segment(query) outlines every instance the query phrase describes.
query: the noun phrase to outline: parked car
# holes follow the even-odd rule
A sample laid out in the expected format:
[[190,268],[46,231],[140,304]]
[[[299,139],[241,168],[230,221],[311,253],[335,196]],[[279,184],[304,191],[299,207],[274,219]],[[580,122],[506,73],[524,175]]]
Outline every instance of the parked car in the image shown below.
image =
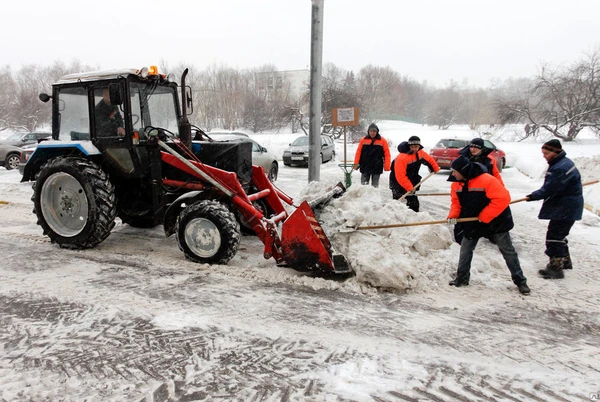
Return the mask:
[[17,168],[21,158],[22,149],[21,148],[9,145],[0,145],[0,166],[4,166],[7,170],[11,170]]
[[[285,166],[298,165],[308,165],[309,137],[304,135],[295,139],[283,153],[283,162]],[[335,145],[333,139],[326,135],[321,135],[321,151],[320,153],[321,163],[326,163],[324,162],[335,160]]]
[[215,131],[211,131],[207,133],[207,135],[212,137],[214,135],[234,135],[248,137],[249,139],[249,135],[243,132],[239,131],[238,131],[216,130]]
[[36,144],[32,144],[24,146],[20,148],[21,152],[20,160],[18,164],[18,169],[20,174],[23,175],[24,171],[24,168],[27,162],[33,153],[37,148],[37,142]]
[[252,143],[252,161],[253,165],[262,166],[271,182],[276,182],[279,168],[278,165],[277,157],[257,142],[250,138],[247,134],[240,132],[209,132],[208,134],[214,141],[248,141]]
[[28,133],[16,133],[11,135],[5,139],[0,141],[0,145],[10,145],[20,147],[31,144],[36,144],[40,141],[50,139],[52,134],[48,132],[32,132]]
[[[470,144],[471,139],[455,138],[443,138],[430,151],[431,157],[437,162],[441,169],[449,169],[452,162],[459,156],[458,152],[466,146]],[[484,140],[484,146],[493,150],[489,155],[495,159],[497,166],[500,172],[506,165],[506,161],[505,152],[499,149],[489,140]]]

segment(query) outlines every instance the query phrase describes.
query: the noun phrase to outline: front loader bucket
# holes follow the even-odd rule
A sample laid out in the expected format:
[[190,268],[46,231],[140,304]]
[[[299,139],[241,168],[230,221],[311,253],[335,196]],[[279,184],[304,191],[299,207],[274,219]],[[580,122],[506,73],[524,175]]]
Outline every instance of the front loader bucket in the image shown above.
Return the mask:
[[300,205],[284,222],[282,227],[281,244],[281,249],[283,253],[283,258],[286,264],[299,271],[319,271],[331,273],[347,273],[352,272],[345,257],[339,254],[333,256],[331,244],[328,239],[308,203],[304,201]]

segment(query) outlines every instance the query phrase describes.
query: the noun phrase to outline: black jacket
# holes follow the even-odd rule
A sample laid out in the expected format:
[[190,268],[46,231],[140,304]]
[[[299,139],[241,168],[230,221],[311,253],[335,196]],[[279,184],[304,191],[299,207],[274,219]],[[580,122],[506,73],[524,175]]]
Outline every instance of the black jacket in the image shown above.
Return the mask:
[[114,136],[118,136],[117,130],[119,127],[123,127],[123,119],[119,111],[118,106],[114,105],[107,105],[103,99],[95,106],[95,111],[96,135],[101,137]]
[[583,211],[584,202],[582,192],[581,176],[578,170],[570,159],[566,157],[566,152],[562,151],[548,162],[549,166],[545,178],[543,186],[538,190],[529,195],[530,201],[539,200],[543,199],[544,201],[538,217],[539,219],[560,220],[574,221],[575,220],[581,220]]

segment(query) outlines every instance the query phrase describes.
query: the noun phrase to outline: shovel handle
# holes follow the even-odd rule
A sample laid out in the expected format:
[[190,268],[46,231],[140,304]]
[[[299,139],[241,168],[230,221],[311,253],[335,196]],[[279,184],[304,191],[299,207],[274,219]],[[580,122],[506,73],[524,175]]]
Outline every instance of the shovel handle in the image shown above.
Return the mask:
[[[374,226],[359,226],[354,229],[356,230],[366,230],[375,229],[394,228],[399,227],[418,226],[422,225],[443,224],[447,224],[449,220],[439,220],[435,221],[429,221],[408,223],[398,224],[380,225]],[[470,217],[468,218],[457,218],[457,223],[473,221],[477,221],[480,220],[476,217]]]
[[[588,182],[582,183],[582,186],[585,186],[595,184],[599,182],[599,180],[594,180]],[[518,203],[519,202],[525,201],[528,199],[525,197],[523,198],[521,198],[511,201],[510,204]]]
[[408,192],[401,196],[402,197],[398,200],[400,201],[404,200],[406,196],[413,195],[418,188],[423,183],[433,175],[436,173],[435,170],[434,172],[430,172],[428,176],[427,176],[414,186],[412,191]]

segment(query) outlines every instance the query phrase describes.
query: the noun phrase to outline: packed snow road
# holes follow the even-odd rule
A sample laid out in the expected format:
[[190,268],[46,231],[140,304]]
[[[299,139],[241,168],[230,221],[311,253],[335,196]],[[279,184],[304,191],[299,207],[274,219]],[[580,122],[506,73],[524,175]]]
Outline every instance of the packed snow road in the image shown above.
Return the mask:
[[[586,224],[578,222],[569,239],[576,268],[562,281],[543,281],[535,273],[544,266],[543,241],[546,223],[536,219],[540,204],[523,203],[512,206],[517,226],[511,233],[533,294],[521,297],[512,283],[500,255],[493,245],[483,240],[476,250],[480,267],[470,288],[453,289],[446,285],[458,257],[456,244],[442,251],[438,276],[418,291],[404,292],[378,289],[355,278],[335,279],[314,277],[276,266],[273,260],[262,259],[262,244],[254,237],[244,236],[238,255],[226,266],[199,265],[186,261],[173,238],[165,239],[160,227],[148,231],[118,224],[109,238],[94,250],[64,251],[44,238],[32,212],[30,183],[19,183],[19,173],[0,169],[0,204],[0,251],[3,258],[0,271],[0,401],[231,401],[561,401],[588,400],[600,392],[600,306],[597,290],[600,236],[596,216],[586,216]],[[514,169],[506,169],[503,178],[516,199],[539,187],[540,181],[528,179]],[[299,195],[298,181],[305,181],[306,169],[281,168],[278,185],[293,196]],[[424,218],[445,219],[449,198],[421,197]],[[425,188],[434,191],[448,190],[447,172],[434,176]],[[342,176],[337,165],[325,164],[321,177]],[[387,257],[414,263],[410,256],[391,249]],[[368,232],[361,244],[368,249],[370,240],[391,234]],[[381,198],[389,198],[388,190],[382,184]]]

